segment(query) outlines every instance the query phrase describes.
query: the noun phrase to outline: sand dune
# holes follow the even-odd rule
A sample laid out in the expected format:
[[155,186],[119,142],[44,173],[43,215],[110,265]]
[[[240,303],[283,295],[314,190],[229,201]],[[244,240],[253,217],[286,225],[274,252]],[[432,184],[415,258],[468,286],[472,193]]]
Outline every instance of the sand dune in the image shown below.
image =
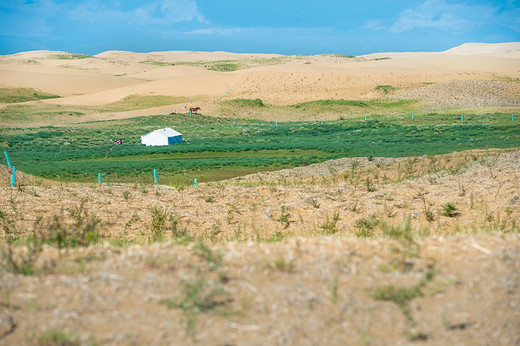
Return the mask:
[[[287,56],[272,54],[242,54],[222,52],[190,52],[184,51],[141,53],[118,51],[108,51],[91,57],[75,55],[64,52],[39,51],[27,52],[0,57],[0,88],[27,87],[62,96],[62,98],[44,101],[53,104],[98,106],[114,102],[132,94],[192,97],[198,95],[198,102],[205,105],[210,113],[219,106],[213,103],[219,93],[226,98],[261,98],[266,104],[285,105],[321,99],[347,99],[364,100],[386,96],[374,91],[378,85],[390,85],[399,90],[409,91],[427,84],[455,81],[491,81],[495,80],[512,83],[520,78],[520,42],[487,44],[470,43],[442,52],[394,53],[382,53],[353,57],[339,55]],[[232,72],[215,71],[227,64],[235,64],[239,69]],[[515,98],[516,88],[511,89],[506,84],[509,98]]]

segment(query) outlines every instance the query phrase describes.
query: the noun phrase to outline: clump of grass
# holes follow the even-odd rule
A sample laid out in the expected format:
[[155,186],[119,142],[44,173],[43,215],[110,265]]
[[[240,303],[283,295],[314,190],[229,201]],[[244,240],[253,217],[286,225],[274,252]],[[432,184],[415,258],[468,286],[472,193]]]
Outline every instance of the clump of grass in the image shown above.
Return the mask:
[[456,206],[453,204],[448,202],[442,205],[442,215],[448,217],[455,217],[461,214],[457,211],[457,210]]
[[[201,241],[194,248],[194,254],[204,260],[206,266],[197,268],[195,279],[185,282],[182,292],[181,297],[177,299],[163,299],[158,302],[164,304],[169,308],[180,308],[185,312],[187,317],[186,324],[186,330],[195,340],[195,330],[198,313],[209,313],[225,315],[229,309],[229,305],[233,299],[222,285],[230,281],[222,266],[223,262],[223,255],[215,252]],[[216,273],[218,280],[210,279],[209,273]]]
[[331,220],[327,215],[327,218],[325,222],[321,227],[321,228],[326,235],[330,235],[334,234],[338,231],[336,227],[339,220],[339,213],[340,212],[336,211]]
[[373,292],[372,297],[377,300],[391,301],[397,305],[401,310],[409,323],[413,325],[415,322],[411,314],[409,303],[412,300],[423,296],[423,290],[426,285],[433,280],[435,273],[435,269],[428,269],[425,273],[423,277],[417,285],[411,287],[403,288],[404,287],[399,288],[392,285],[388,285],[378,289]]
[[81,344],[79,338],[70,332],[66,332],[59,330],[51,330],[41,335],[37,338],[37,344],[41,346],[52,346],[56,345],[67,346],[76,346]]
[[328,54],[328,56],[340,58],[344,58],[348,59],[355,58],[355,56],[351,55],[343,54],[339,54],[335,53],[333,54]]
[[280,215],[277,221],[279,221],[281,225],[285,228],[288,228],[291,222],[290,219],[291,215],[287,209],[288,208],[284,205],[282,205],[280,209]]
[[421,198],[423,202],[423,208],[426,220],[431,223],[434,219],[434,214],[430,207],[428,202],[426,201],[425,194],[422,190],[419,195]]
[[390,85],[379,85],[375,87],[374,90],[379,92],[380,91],[384,93],[385,94],[387,94],[395,90],[395,87],[394,87]]
[[369,177],[367,177],[365,182],[365,186],[366,186],[368,192],[372,192],[376,191],[376,189],[372,181]]
[[363,238],[367,238],[373,235],[374,228],[380,223],[380,222],[376,215],[372,215],[370,216],[371,217],[358,219],[355,223],[355,227],[358,228],[357,237]]
[[232,62],[220,61],[215,62],[211,62],[203,66],[208,70],[224,72],[229,72],[239,70],[241,67],[241,65],[237,63]]
[[7,249],[0,248],[0,254],[2,258],[1,264],[3,269],[9,272],[29,276],[37,274],[39,270],[36,265],[36,263],[43,249],[43,243],[42,239],[34,229],[32,239],[27,241],[26,248],[20,251],[15,251],[15,242],[12,238],[8,238],[7,243]]
[[295,265],[294,260],[287,261],[285,258],[281,258],[274,261],[274,268],[275,268],[280,271],[288,273],[290,273],[294,271]]
[[168,218],[169,213],[162,208],[158,206],[151,206],[151,215],[152,217],[150,227],[150,239],[153,241],[159,241],[163,239],[165,234],[166,228],[166,222]]
[[391,226],[383,225],[383,232],[385,236],[390,238],[396,241],[398,245],[391,250],[396,253],[401,254],[400,265],[404,270],[409,267],[407,262],[408,258],[413,257],[420,257],[420,246],[415,240],[411,225],[409,217],[404,224],[399,226]]
[[55,215],[49,225],[45,241],[50,244],[54,244],[60,248],[86,246],[97,243],[100,237],[98,227],[101,222],[101,220],[86,210],[83,203],[79,207],[69,209],[70,214],[74,221],[72,225],[68,223],[63,215]]
[[243,107],[258,108],[265,107],[265,105],[261,99],[257,98],[258,99],[236,99],[223,101],[222,104],[229,105],[235,107]]
[[157,66],[170,66],[174,65],[173,63],[169,62],[165,62],[155,61],[150,59],[146,59],[148,60],[140,61],[140,63],[145,64]]
[[266,240],[269,242],[276,242],[281,241],[288,238],[293,234],[291,233],[284,232],[277,230],[275,230],[272,235],[267,238]]

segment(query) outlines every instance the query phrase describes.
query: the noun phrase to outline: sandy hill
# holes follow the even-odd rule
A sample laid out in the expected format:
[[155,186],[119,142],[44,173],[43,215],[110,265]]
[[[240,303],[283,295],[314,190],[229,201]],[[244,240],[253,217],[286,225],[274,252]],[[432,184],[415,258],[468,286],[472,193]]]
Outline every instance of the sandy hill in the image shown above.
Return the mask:
[[[175,97],[193,98],[206,114],[223,115],[216,99],[261,98],[265,103],[280,106],[322,99],[343,99],[366,100],[384,97],[411,98],[424,98],[427,102],[427,111],[449,107],[461,107],[460,103],[437,105],[436,99],[427,99],[432,93],[414,92],[426,85],[437,84],[438,88],[434,91],[440,99],[449,100],[451,94],[456,99],[466,98],[466,94],[456,95],[458,91],[443,83],[451,82],[470,83],[465,89],[475,90],[476,94],[468,99],[485,100],[476,104],[467,100],[462,106],[467,108],[484,107],[518,107],[514,101],[520,94],[517,81],[520,77],[519,63],[520,59],[519,42],[498,44],[466,44],[444,52],[420,53],[383,53],[352,57],[342,55],[286,56],[271,54],[240,54],[221,52],[165,52],[137,53],[118,51],[109,51],[93,56],[61,52],[39,51],[21,53],[0,57],[0,88],[33,88],[63,97],[44,101],[45,103],[73,106],[100,106],[115,102],[131,95],[167,95]],[[114,114],[114,117],[134,116],[170,110],[185,104],[177,103],[158,108]],[[392,86],[391,93],[387,95],[377,91],[377,87],[382,85]],[[476,81],[493,82],[492,89],[496,86],[501,92],[489,92],[490,86],[485,83],[480,86]],[[91,111],[89,119],[95,118],[95,111]]]
[[467,43],[462,45],[445,51],[445,53],[455,54],[460,55],[482,55],[501,56],[505,56],[520,57],[520,42],[510,42],[508,43],[498,43],[494,44],[478,43]]

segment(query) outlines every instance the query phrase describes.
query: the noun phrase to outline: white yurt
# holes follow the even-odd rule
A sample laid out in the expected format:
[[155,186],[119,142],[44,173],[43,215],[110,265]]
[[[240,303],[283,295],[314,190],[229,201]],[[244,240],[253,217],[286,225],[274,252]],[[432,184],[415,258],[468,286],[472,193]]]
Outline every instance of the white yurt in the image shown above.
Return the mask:
[[182,143],[182,134],[170,128],[162,128],[164,129],[159,129],[149,133],[141,137],[141,143],[147,146],[163,146]]

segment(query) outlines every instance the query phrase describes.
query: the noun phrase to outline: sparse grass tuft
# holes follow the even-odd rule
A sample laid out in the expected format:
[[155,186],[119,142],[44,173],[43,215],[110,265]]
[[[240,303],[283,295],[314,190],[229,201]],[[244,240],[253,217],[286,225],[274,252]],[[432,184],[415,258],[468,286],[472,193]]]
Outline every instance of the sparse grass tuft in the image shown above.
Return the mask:
[[265,107],[265,106],[262,100],[257,98],[258,99],[240,99],[226,100],[221,102],[222,104],[227,105],[234,107],[247,107],[254,108]]
[[453,204],[448,202],[442,205],[442,215],[448,217],[455,217],[459,215],[460,214],[457,210],[456,206]]
[[279,221],[281,225],[282,224],[284,228],[288,228],[291,222],[290,219],[291,215],[287,209],[288,208],[284,205],[282,205],[280,209],[280,215],[277,221]]
[[374,291],[372,295],[374,299],[379,300],[391,301],[397,305],[401,310],[409,323],[413,325],[415,323],[408,305],[410,301],[423,296],[423,288],[431,281],[432,281],[435,275],[435,270],[429,269],[424,275],[418,284],[414,286],[406,288],[398,288],[393,285],[388,285]]
[[337,227],[337,223],[339,220],[339,213],[337,210],[333,215],[332,219],[329,220],[329,216],[327,214],[327,218],[325,222],[321,227],[321,230],[322,228],[324,234],[328,235],[332,235],[336,233],[338,231],[336,225]]
[[355,226],[358,230],[357,234],[357,237],[363,238],[367,238],[373,235],[374,229],[380,222],[376,215],[371,215],[370,217],[366,218],[359,219],[355,222]]
[[70,332],[66,332],[59,330],[51,330],[41,335],[37,338],[37,344],[41,346],[76,346],[81,344],[79,338]]
[[374,90],[377,91],[384,92],[382,93],[387,94],[395,90],[395,87],[394,87],[390,85],[377,85]]

